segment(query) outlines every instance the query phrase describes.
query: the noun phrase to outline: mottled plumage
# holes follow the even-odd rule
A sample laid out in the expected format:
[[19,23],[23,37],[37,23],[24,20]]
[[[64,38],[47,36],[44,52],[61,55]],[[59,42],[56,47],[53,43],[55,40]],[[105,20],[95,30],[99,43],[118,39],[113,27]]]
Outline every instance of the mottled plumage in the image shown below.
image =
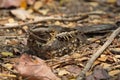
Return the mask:
[[41,57],[50,58],[57,56],[61,56],[67,54],[68,54],[77,50],[77,48],[86,43],[87,42],[86,35],[85,37],[84,33],[88,33],[102,30],[111,29],[115,28],[115,26],[111,24],[105,24],[96,26],[88,27],[81,27],[71,28],[55,27],[39,28],[34,29],[30,31],[30,34],[28,40],[28,45],[30,49],[36,52],[35,56],[36,55],[37,55]]

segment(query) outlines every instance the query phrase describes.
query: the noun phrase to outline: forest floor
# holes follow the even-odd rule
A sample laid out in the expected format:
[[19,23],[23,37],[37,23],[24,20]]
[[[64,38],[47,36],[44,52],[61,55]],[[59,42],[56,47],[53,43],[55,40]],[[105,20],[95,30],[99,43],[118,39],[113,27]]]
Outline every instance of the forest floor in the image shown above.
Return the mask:
[[[37,0],[32,4],[28,6],[28,3],[24,0],[19,7],[16,6],[12,7],[10,6],[6,8],[5,4],[0,10],[0,80],[120,80],[120,34],[119,36],[120,30],[119,28],[120,24],[120,8],[115,2],[107,2],[96,0],[92,1],[86,0]],[[40,46],[48,45],[52,40],[50,36],[53,35],[51,31],[49,34],[49,30],[53,29],[57,31],[57,33],[53,39],[58,36],[62,39],[67,39],[66,35],[71,36],[68,29],[72,30],[77,29],[82,33],[84,37],[80,37],[84,44],[79,44],[76,51],[71,48],[71,52],[67,52],[67,53],[55,49],[56,51],[55,55],[51,54],[54,52],[48,50],[49,48],[44,49]],[[97,31],[85,33],[84,27],[89,28],[85,30],[91,30],[94,25],[95,27],[104,26],[107,27],[112,26],[112,29],[104,29],[101,31]],[[45,39],[49,42],[39,43],[39,39],[44,40]],[[63,41],[59,44],[55,45],[53,40],[55,47],[62,48],[57,46],[64,44]],[[35,31],[39,30],[35,35],[30,31]],[[60,26],[63,31],[63,32],[58,31]],[[64,47],[66,47],[66,43],[70,44],[66,40]],[[83,31],[78,28],[78,27],[82,27]],[[57,53],[57,51],[63,54],[62,55]],[[68,33],[65,35],[64,37],[64,33]],[[45,29],[47,31],[44,33]],[[32,35],[34,37],[29,37]],[[45,38],[50,38],[49,40]],[[85,38],[85,43],[84,40],[83,38]],[[68,48],[71,46],[67,46]]]

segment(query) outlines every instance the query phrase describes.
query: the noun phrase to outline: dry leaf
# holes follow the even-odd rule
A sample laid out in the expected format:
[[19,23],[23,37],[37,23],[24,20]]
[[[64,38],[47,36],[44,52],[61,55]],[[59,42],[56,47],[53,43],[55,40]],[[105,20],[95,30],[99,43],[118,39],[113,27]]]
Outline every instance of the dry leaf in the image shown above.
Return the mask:
[[2,18],[4,19],[0,19],[0,25],[3,25],[9,21],[6,21],[10,18]]
[[8,39],[8,44],[12,45],[16,45],[20,42],[16,39],[13,39],[9,41]]
[[26,33],[28,30],[28,26],[23,26],[22,28]]
[[29,78],[26,80],[61,80],[59,78],[55,76],[55,74],[51,71],[50,67],[48,67],[44,61],[44,60],[41,59],[37,57],[28,55],[27,54],[23,54],[19,59],[17,63],[17,64],[14,65],[14,67],[19,73],[20,74],[25,78]]
[[81,54],[77,53],[75,53],[71,55],[71,57],[76,58],[76,59],[81,57]]
[[97,60],[94,62],[92,67],[96,66],[96,65],[100,64],[100,61]]
[[71,73],[69,74],[75,77],[78,75],[81,70],[81,68],[76,65],[67,65],[69,66],[65,66],[65,69]]
[[93,72],[94,77],[99,80],[103,79],[107,79],[106,80],[110,78],[110,77],[107,72],[106,70],[99,66],[96,66]]
[[107,72],[106,70],[99,66],[96,66],[94,69],[93,74],[90,75],[86,77],[86,80],[109,80],[110,78],[110,77]]
[[116,69],[118,70],[113,70],[109,72],[110,77],[111,76],[114,76],[120,73],[120,70]]
[[4,66],[8,69],[12,69],[13,67],[13,65],[8,63],[4,64]]
[[111,64],[106,63],[102,63],[101,66],[106,69],[109,68],[110,68]]
[[36,1],[33,7],[36,11],[37,10],[39,9],[43,6],[43,2],[41,1]]
[[27,4],[31,5],[35,3],[34,2],[37,0],[27,0]]
[[42,10],[37,11],[43,15],[46,15],[48,13],[49,9],[46,9]]
[[22,35],[23,33],[23,31],[21,30],[19,30],[17,31],[19,35]]
[[112,4],[116,3],[117,0],[105,0],[108,2],[106,3],[111,3]]
[[86,77],[86,80],[95,80],[93,75],[90,75]]
[[97,59],[100,61],[104,61],[104,63],[107,59],[109,57],[105,55],[101,55],[101,57]]
[[25,9],[27,8],[27,1],[25,0],[21,0],[20,7],[20,8]]
[[0,7],[3,8],[8,8],[12,6],[18,7],[20,5],[21,1],[22,0],[0,0]]
[[14,23],[16,21],[12,18],[9,18],[8,21],[10,23]]
[[119,7],[120,5],[120,0],[116,0],[118,1],[116,2]]
[[95,7],[97,7],[99,5],[98,2],[90,2],[90,6],[91,5]]
[[54,24],[56,25],[60,25],[62,24],[58,21],[55,21]]
[[11,10],[11,13],[18,18],[22,20],[28,19],[32,18],[32,15],[28,12],[22,9],[14,9],[16,10]]
[[26,10],[31,14],[35,11],[31,8],[30,8]]
[[57,75],[62,76],[66,74],[71,74],[69,72],[64,69],[61,70],[57,73],[59,74]]
[[27,4],[31,5],[37,0],[0,0],[0,7],[3,8],[8,8],[14,6],[15,7],[19,7],[20,6],[25,8],[27,5]]
[[114,62],[115,61],[113,56],[108,56],[108,59],[107,60],[111,62]]
[[1,52],[0,54],[5,57],[8,56],[13,56],[13,53],[9,52]]

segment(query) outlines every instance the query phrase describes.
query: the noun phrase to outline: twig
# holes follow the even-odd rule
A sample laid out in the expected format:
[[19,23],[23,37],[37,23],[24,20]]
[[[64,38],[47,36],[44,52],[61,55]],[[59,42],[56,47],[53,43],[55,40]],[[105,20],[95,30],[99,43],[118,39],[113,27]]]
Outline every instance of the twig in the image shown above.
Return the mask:
[[76,80],[83,80],[85,74],[91,67],[94,62],[102,53],[112,42],[116,36],[120,33],[120,27],[118,27],[111,35],[102,47],[94,54],[93,54],[91,58],[87,63],[83,70],[81,71]]
[[118,62],[111,64],[111,66],[107,68],[104,68],[108,71],[114,70],[118,68],[120,69],[120,61],[118,61]]
[[9,69],[2,63],[0,63],[0,66],[4,67],[6,69],[11,72],[15,74],[19,74],[18,73],[14,71]]
[[37,21],[28,22],[26,23],[13,26],[0,26],[0,29],[15,28],[17,28],[27,25],[36,24],[41,22],[50,21],[67,21],[72,22],[73,21],[77,21],[88,18],[88,15],[83,15],[83,16],[72,18],[68,18],[56,17],[58,18],[52,17],[44,17],[41,19]]
[[4,39],[4,38],[8,39],[12,39],[19,38],[17,39],[21,38],[25,38],[25,35],[19,36],[15,35],[17,36],[13,36],[9,35],[11,36],[0,36],[0,39]]

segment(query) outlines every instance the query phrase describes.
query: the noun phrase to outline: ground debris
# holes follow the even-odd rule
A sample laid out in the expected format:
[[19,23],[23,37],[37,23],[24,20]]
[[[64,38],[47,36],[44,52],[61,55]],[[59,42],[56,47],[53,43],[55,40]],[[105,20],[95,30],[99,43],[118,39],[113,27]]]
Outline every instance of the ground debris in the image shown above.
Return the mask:
[[[110,35],[115,29],[119,28],[120,21],[120,17],[119,12],[120,12],[119,5],[119,0],[62,0],[1,0],[0,11],[0,80],[19,80],[30,79],[34,80],[45,77],[48,77],[44,80],[56,80],[60,79],[65,80],[76,80],[83,71],[86,65],[91,59],[95,54],[105,43]],[[112,40],[112,43],[96,57],[93,61],[89,69],[87,69],[82,76],[85,80],[102,80],[100,79],[109,80],[120,80],[120,54],[119,56],[120,50],[120,39],[118,33],[115,38],[109,40]]]

